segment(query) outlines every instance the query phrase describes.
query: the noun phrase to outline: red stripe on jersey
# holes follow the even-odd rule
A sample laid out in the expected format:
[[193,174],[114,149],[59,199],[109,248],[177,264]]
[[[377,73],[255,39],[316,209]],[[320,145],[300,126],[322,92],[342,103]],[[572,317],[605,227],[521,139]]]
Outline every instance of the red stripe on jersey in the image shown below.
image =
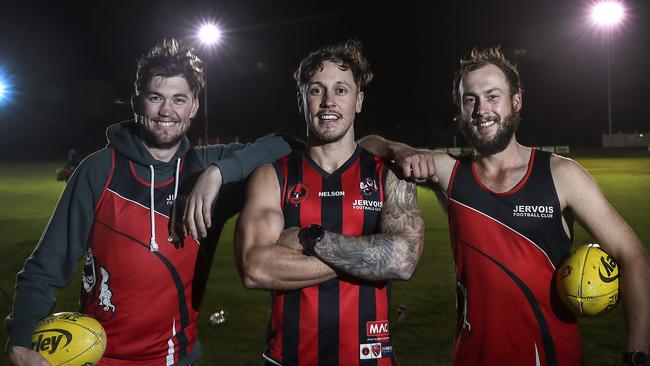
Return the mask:
[[[134,178],[140,183],[146,186],[150,186],[151,182],[146,181],[139,176],[135,170],[135,168],[133,162],[129,160],[129,166]],[[161,188],[169,184],[174,181],[175,177],[173,175],[172,177],[165,181],[154,185],[154,188]],[[184,164],[184,159],[181,159],[181,164],[180,169],[182,172]],[[151,179],[151,177],[148,178]]]
[[307,199],[301,203],[300,216],[300,224],[303,228],[311,224],[321,224],[321,211],[322,201],[318,196],[318,192],[322,192],[322,177],[309,163],[306,159],[302,159],[303,177],[303,184],[310,190],[309,197],[313,197],[313,199]]
[[[358,348],[359,342],[359,336],[357,326],[359,322],[359,312],[351,309],[358,309],[359,305],[359,287],[342,279],[339,283],[339,309],[341,309],[339,317],[339,365],[357,365],[359,362]],[[353,204],[355,200],[363,198],[360,191],[359,183],[361,182],[360,159],[357,159],[350,168],[345,171],[341,176],[341,187],[344,192],[342,210],[342,235],[358,236],[362,235],[364,215],[364,209],[354,209]]]
[[[314,347],[318,342],[318,296],[319,286],[315,285],[310,287],[302,289],[300,297],[299,342],[298,351],[298,355],[299,365],[318,365],[318,347]],[[318,192],[322,191],[322,177],[315,169],[314,170],[305,158],[302,162],[303,176],[303,184],[310,189],[309,196],[314,199],[307,199],[301,203],[300,216],[300,222],[301,228],[311,224],[321,224],[321,209],[322,203],[320,198],[318,198]]]
[[269,348],[270,355],[282,362],[281,356],[282,354],[282,346],[284,323],[283,325],[284,316],[283,312],[284,306],[284,293],[277,293],[272,298],[272,314],[278,314],[271,317],[271,332],[275,335],[270,338],[268,349]]
[[340,311],[339,320],[339,365],[357,365],[359,361],[359,336],[358,332],[359,312],[355,310],[359,308],[359,286],[341,279],[339,283],[340,296],[339,300],[340,304],[339,307]]
[[319,286],[316,285],[301,289],[300,300],[299,340],[298,357],[298,364],[304,366],[318,365],[318,347],[314,346],[318,344],[318,310]]

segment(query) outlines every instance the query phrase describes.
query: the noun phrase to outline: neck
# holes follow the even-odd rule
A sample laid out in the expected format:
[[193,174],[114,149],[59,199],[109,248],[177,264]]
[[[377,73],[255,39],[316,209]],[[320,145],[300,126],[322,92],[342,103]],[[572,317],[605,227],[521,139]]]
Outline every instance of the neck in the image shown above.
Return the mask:
[[166,149],[162,149],[148,146],[146,143],[144,144],[146,149],[147,149],[154,159],[164,162],[169,162],[173,157],[176,153],[180,145],[180,142],[174,146],[170,148]]
[[329,173],[332,173],[342,166],[353,154],[356,148],[356,144],[353,134],[346,134],[341,140],[329,143],[319,143],[308,138],[307,151],[309,156],[324,170]]
[[514,135],[507,147],[502,151],[498,153],[489,155],[482,155],[475,151],[473,161],[483,169],[488,171],[493,170],[500,170],[507,169],[525,164],[527,165],[530,155],[530,148],[523,146],[517,142]]

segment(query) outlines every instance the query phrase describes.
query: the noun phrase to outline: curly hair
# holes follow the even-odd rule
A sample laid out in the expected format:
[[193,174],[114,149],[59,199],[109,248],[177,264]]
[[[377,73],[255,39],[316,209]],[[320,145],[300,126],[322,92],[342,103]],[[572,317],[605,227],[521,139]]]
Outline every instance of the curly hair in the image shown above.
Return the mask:
[[461,97],[459,94],[459,88],[462,78],[471,72],[490,64],[497,66],[504,74],[510,89],[510,96],[519,93],[523,93],[523,89],[516,65],[507,60],[499,47],[491,47],[493,48],[480,49],[476,48],[472,49],[469,59],[460,59],[460,68],[456,74],[453,83],[452,95],[454,104],[460,107],[461,101]]
[[184,44],[178,40],[173,39],[164,39],[150,50],[144,55],[138,59],[138,66],[136,74],[135,87],[135,94],[139,95],[148,88],[150,81],[155,77],[166,77],[181,76],[185,78],[189,85],[195,97],[199,94],[205,83],[204,74],[204,63],[195,53],[193,48]]
[[296,80],[298,89],[300,89],[301,85],[306,85],[316,72],[323,70],[323,62],[328,61],[338,64],[342,70],[351,70],[355,82],[360,89],[368,85],[373,78],[373,74],[369,67],[369,63],[363,55],[361,42],[355,39],[351,39],[336,44],[323,47],[311,53],[301,61],[298,68],[293,75],[294,80]]

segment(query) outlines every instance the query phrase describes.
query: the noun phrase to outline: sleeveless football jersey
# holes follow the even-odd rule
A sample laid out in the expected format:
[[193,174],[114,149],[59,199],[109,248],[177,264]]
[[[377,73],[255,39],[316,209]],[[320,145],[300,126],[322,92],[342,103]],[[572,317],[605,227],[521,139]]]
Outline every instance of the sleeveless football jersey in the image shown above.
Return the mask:
[[470,156],[463,157],[455,165],[448,188],[450,233],[456,265],[458,310],[458,324],[454,360],[454,365],[582,365],[582,352],[576,320],[561,304],[554,283],[554,269],[571,248],[571,242],[562,225],[562,212],[551,174],[549,153],[532,150],[526,175],[513,189],[503,193],[494,193],[480,182]]
[[[155,185],[154,212],[156,236],[160,251],[151,252],[149,243],[151,235],[150,182],[138,176],[132,162],[114,149],[111,173],[96,209],[95,219],[84,261],[83,285],[81,291],[81,310],[97,319],[107,331],[107,347],[101,365],[172,365],[180,359],[186,358],[195,345],[197,338],[196,320],[207,273],[207,258],[199,243],[189,235],[180,246],[167,241],[169,234],[168,224],[174,199],[174,178]],[[194,151],[190,150],[181,161],[179,181],[181,185],[201,172],[200,165]]]
[[[265,357],[274,363],[289,366],[375,365],[379,366],[398,365],[392,347],[388,316],[390,289],[390,281],[370,282],[347,276],[341,276],[320,284],[294,291],[276,291],[272,293],[272,311],[269,327],[269,335]],[[347,162],[336,171],[330,174],[326,172],[303,151],[297,150],[274,163],[282,194],[282,206],[286,227],[296,226],[304,227],[310,224],[320,224],[327,230],[345,235],[360,236],[376,233],[379,229],[381,209],[384,201],[384,188],[387,169],[381,160],[358,146]]]

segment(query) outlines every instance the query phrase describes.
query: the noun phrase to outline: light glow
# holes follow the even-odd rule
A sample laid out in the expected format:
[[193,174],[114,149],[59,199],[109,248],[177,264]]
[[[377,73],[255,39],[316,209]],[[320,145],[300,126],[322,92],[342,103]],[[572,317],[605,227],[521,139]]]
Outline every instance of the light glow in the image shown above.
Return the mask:
[[595,4],[592,10],[592,18],[594,22],[598,24],[603,26],[607,26],[611,27],[619,23],[623,18],[625,14],[625,11],[621,3],[614,1],[606,1]]
[[220,41],[221,35],[221,31],[215,24],[207,23],[200,27],[198,36],[202,43],[207,45],[211,45],[216,43]]

